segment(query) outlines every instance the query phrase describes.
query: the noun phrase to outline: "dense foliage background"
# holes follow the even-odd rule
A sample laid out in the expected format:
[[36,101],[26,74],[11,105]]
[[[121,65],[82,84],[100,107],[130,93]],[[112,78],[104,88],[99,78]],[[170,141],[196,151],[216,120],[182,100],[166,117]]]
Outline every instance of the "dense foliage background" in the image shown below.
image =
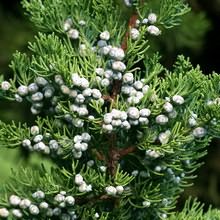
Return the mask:
[[[220,15],[220,0],[188,0],[193,11],[184,18],[183,25],[170,32],[167,32],[162,35],[159,46],[155,44],[155,50],[159,50],[163,56],[163,61],[165,65],[169,67],[173,62],[178,54],[183,54],[190,57],[194,65],[199,64],[204,73],[208,74],[213,71],[220,73],[220,64],[219,60],[220,56],[220,33],[219,29]],[[0,24],[1,28],[0,43],[0,72],[5,74],[8,79],[10,76],[10,70],[8,66],[15,50],[25,51],[27,47],[27,42],[33,40],[33,36],[35,32],[34,28],[25,17],[21,8],[19,0],[8,1],[6,0],[0,0]],[[205,164],[198,172],[198,176],[193,187],[187,189],[183,196],[184,200],[189,195],[198,196],[200,200],[207,204],[212,204],[216,207],[220,208],[220,159],[220,140],[215,140],[208,149],[208,154],[205,160]],[[4,149],[0,149],[0,162],[1,166],[0,177],[0,183],[5,181],[10,173],[10,168],[16,169],[20,165],[25,165],[25,163],[30,162],[34,165],[37,164],[38,156],[29,157],[26,153],[14,150]],[[0,101],[0,119],[4,121],[17,120],[22,122],[26,118],[31,121],[32,119],[25,107],[25,106],[18,108],[16,104],[12,104],[2,105]]]

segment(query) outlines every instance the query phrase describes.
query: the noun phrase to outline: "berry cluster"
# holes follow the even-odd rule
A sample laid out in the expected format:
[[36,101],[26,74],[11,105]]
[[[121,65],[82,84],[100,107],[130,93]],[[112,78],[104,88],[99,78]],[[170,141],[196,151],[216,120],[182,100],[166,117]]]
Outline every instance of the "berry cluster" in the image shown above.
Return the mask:
[[111,196],[116,196],[116,194],[120,195],[121,194],[124,192],[124,187],[122,186],[115,186],[117,187],[111,186],[107,186],[105,189],[106,193]]
[[197,124],[197,116],[198,118],[197,114],[193,113],[192,113],[190,118],[188,120],[189,126],[192,127],[196,126]]
[[136,40],[139,38],[140,34],[139,30],[137,29],[142,25],[148,25],[147,28],[148,33],[152,35],[157,36],[161,34],[161,32],[159,28],[154,25],[157,21],[157,15],[154,13],[150,13],[147,18],[144,18],[141,22],[138,18],[136,21],[136,26],[135,28],[131,28],[130,33],[130,35],[131,39]]
[[109,113],[107,113],[104,115],[103,122],[104,122],[102,126],[104,132],[110,133],[118,128],[122,128],[128,130],[130,129],[132,125],[136,126],[140,124],[142,125],[146,125],[150,122],[149,121],[147,117],[150,116],[151,112],[149,109],[145,108],[138,110],[138,108],[134,107],[129,107],[127,111],[128,112],[117,110],[119,109],[111,109],[113,110]]
[[146,150],[146,153],[145,151],[146,156],[151,158],[155,158],[155,159],[160,157],[162,155],[154,150]]
[[[73,73],[72,76],[73,88],[66,93],[67,94],[71,97],[73,102],[75,102],[71,105],[70,106],[70,111],[74,113],[77,113],[79,117],[83,117],[88,116],[89,112],[87,105],[89,104],[91,100],[99,100],[100,102],[104,102],[101,97],[102,97],[102,95],[99,89],[93,88],[94,89],[89,88],[89,84],[88,80],[84,78],[79,76],[77,73]],[[79,127],[83,127],[83,120],[81,124],[79,122],[78,124],[76,119],[76,122],[73,121],[74,126]]]
[[[49,106],[50,112],[55,113],[60,113],[58,99],[62,99],[63,96],[68,96],[72,104],[70,105],[69,110],[74,114],[74,118],[67,117],[67,121],[72,123],[71,124],[76,127],[83,127],[84,123],[83,118],[89,114],[88,105],[92,100],[99,101],[100,103],[104,103],[104,100],[102,99],[102,95],[99,89],[93,88],[94,89],[89,88],[89,83],[87,79],[83,77],[81,77],[76,73],[71,74],[72,83],[71,87],[66,86],[61,75],[55,75],[54,79],[55,85],[53,82],[49,83],[45,78],[41,77],[37,77],[34,82],[27,86],[22,85],[18,87],[17,92],[15,96],[16,101],[22,102],[25,96],[32,104],[31,109],[32,114],[39,114],[43,110],[45,110],[44,105]],[[10,84],[5,81],[2,84],[2,86],[5,90],[10,88]]]
[[76,174],[75,179],[75,183],[79,186],[78,188],[79,192],[91,192],[92,190],[92,186],[91,184],[87,185],[82,176],[80,175],[82,174]]
[[78,159],[81,158],[82,154],[82,152],[86,151],[88,148],[88,143],[91,139],[91,136],[87,133],[85,132],[80,135],[76,135],[73,140],[74,141],[73,150],[72,150],[74,158]]
[[141,100],[144,96],[149,90],[149,86],[144,84],[145,79],[135,81],[134,78],[133,74],[129,72],[128,72],[124,74],[122,80],[122,86],[121,90],[122,94],[124,94],[127,98],[127,102],[130,104],[136,104],[140,103]]
[[52,84],[51,84],[43,77],[37,77],[34,82],[28,85],[20,85],[17,89],[17,94],[15,94],[15,100],[18,102],[22,102],[24,97],[28,97],[26,98],[32,103],[31,110],[32,114],[39,114],[43,108],[44,104],[44,102],[52,101],[52,99],[54,95],[55,89]]
[[[89,87],[89,83],[87,79],[83,77],[81,77],[76,73],[72,73],[71,76],[72,81],[72,85],[71,88],[64,84],[62,77],[60,75],[56,75],[55,77],[55,81],[60,87],[60,89],[63,95],[68,96],[72,104],[69,107],[69,111],[74,114],[74,117],[70,116],[72,115],[67,115],[65,119],[69,122],[74,126],[80,128],[84,126],[84,118],[89,115],[89,111],[88,107],[90,103],[94,100],[99,102],[103,104],[104,100],[102,99],[102,95],[99,89]],[[57,112],[59,113],[59,108],[57,108]]]
[[35,125],[30,128],[30,132],[32,136],[30,139],[24,139],[22,142],[22,146],[27,149],[31,151],[35,151],[40,152],[46,154],[50,154],[54,156],[57,155],[61,154],[62,150],[60,145],[58,144],[57,140],[53,139],[51,135],[49,133],[43,134],[45,135],[40,134],[40,129],[39,127]]
[[164,131],[166,132],[161,132],[158,137],[159,140],[162,145],[165,144],[167,144],[169,140],[170,134],[171,136],[171,131],[169,130]]
[[[71,26],[73,26],[73,24],[72,19],[69,18],[65,20],[63,25],[63,29],[66,33],[67,32],[68,37],[75,40],[79,38],[79,31]],[[80,25],[84,25],[85,23],[84,21],[80,21],[79,23]]]
[[104,122],[102,126],[104,132],[110,133],[117,128],[123,128],[127,130],[131,127],[128,121],[127,120],[128,117],[126,112],[125,111],[121,111],[116,109],[111,109],[113,110],[109,113],[106,113],[104,116],[103,120]]
[[[170,117],[171,118],[176,118],[177,114],[177,112],[174,108],[173,104],[180,105],[184,104],[185,101],[183,97],[179,95],[175,95],[171,98],[167,97],[165,98],[166,102],[163,105],[163,109],[167,115],[163,114],[158,115],[156,118],[156,123],[160,125],[164,125],[168,123]],[[171,100],[173,103],[172,105]]]
[[[62,146],[58,141],[53,138],[52,139],[52,135],[48,133],[44,134],[45,135],[40,134],[40,130],[38,126],[32,126],[30,130],[30,132],[32,136],[30,139],[24,139],[22,142],[22,146],[31,151],[36,151],[41,152],[45,154],[50,154],[53,156],[61,155],[63,152]],[[80,159],[82,155],[82,152],[86,151],[88,148],[88,143],[91,139],[91,136],[86,132],[84,132],[80,135],[78,135],[74,136],[73,140],[74,141],[70,140],[68,141],[72,143],[71,144],[72,151],[74,158]]]
[[111,69],[104,70],[103,68],[96,68],[95,72],[96,74],[96,80],[97,84],[100,84],[103,88],[107,88],[112,82],[113,72]]
[[59,216],[61,220],[69,220],[76,219],[77,217],[73,208],[75,201],[74,197],[70,195],[65,195],[68,194],[64,191],[62,191],[58,194],[51,198],[51,196],[47,198],[44,192],[40,190],[38,190],[32,194],[32,199],[33,201],[27,198],[20,198],[19,196],[15,195],[11,195],[9,198],[9,207],[11,207],[7,209],[5,208],[1,208],[0,211],[0,217],[5,218],[9,218],[7,217],[12,216],[19,219],[23,219],[25,215],[38,216],[38,218],[53,217]]
[[97,43],[98,53],[99,54],[103,56],[108,56],[109,59],[108,64],[108,68],[105,70],[101,68],[97,68],[96,71],[97,75],[96,79],[98,83],[99,82],[102,87],[106,87],[110,85],[113,79],[114,80],[121,80],[122,76],[122,74],[126,69],[126,65],[121,61],[124,59],[125,55],[124,51],[122,48],[110,45],[108,42],[110,38],[110,34],[107,30],[99,34],[100,39]]

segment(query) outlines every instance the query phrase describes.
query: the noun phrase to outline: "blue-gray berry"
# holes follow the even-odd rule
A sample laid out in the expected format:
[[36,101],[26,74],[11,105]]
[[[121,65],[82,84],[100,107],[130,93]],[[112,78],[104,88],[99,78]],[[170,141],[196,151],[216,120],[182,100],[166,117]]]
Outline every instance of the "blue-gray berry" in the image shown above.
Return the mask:
[[29,206],[29,212],[33,215],[38,215],[40,212],[39,208],[35,205],[33,205],[33,204]]
[[45,87],[48,83],[48,82],[45,78],[41,77],[37,77],[35,80],[35,82],[36,82],[38,86],[43,87]]
[[17,91],[20,96],[26,96],[28,93],[28,87],[23,85],[22,85],[18,87]]
[[139,110],[135,107],[129,107],[127,111],[128,115],[129,118],[134,119],[138,119],[140,116]]
[[39,101],[43,100],[43,96],[44,97],[42,93],[41,92],[38,92],[34,93],[31,97],[32,101],[36,102]]

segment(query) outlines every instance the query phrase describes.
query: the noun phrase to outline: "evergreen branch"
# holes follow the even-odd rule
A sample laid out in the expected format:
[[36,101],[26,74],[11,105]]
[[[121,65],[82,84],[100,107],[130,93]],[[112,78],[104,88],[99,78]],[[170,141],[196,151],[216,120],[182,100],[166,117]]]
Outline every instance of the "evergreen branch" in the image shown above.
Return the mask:
[[[124,152],[126,156],[126,154],[131,151],[132,153],[133,149],[126,150],[122,152],[118,151],[115,146],[116,142],[116,136],[114,133],[110,138],[110,144],[111,146],[108,155],[109,155],[109,159],[108,166],[110,173],[113,176],[115,176],[116,168],[120,159],[120,157],[124,156]],[[127,44],[129,37],[130,33],[130,29],[134,27],[136,23],[137,18],[137,14],[135,12],[130,18],[128,24],[128,28],[123,40],[121,44],[121,48],[125,51],[127,50]],[[119,93],[120,93],[122,82],[121,80],[114,80],[111,93],[110,100],[112,100],[111,105],[114,107],[115,102]]]
[[26,54],[23,54],[19,52],[17,52],[13,55],[13,59],[10,65],[14,73],[15,80],[16,80],[21,84],[28,84],[33,77],[30,72],[29,70],[30,66],[30,60]]
[[[99,218],[100,220],[163,219],[170,216],[178,196],[189,185],[188,180],[195,177],[194,172],[202,163],[197,161],[208,152],[205,148],[214,137],[219,136],[220,128],[219,97],[220,93],[219,84],[220,77],[216,74],[203,76],[199,67],[193,68],[189,60],[179,56],[173,70],[168,71],[160,63],[160,56],[156,54],[152,56],[146,53],[151,42],[147,39],[148,34],[159,36],[161,32],[157,25],[170,28],[179,24],[181,16],[189,10],[184,1],[171,0],[153,1],[124,1],[129,6],[135,6],[125,12],[112,0],[77,0],[73,1],[63,0],[23,0],[23,4],[31,19],[40,30],[51,34],[38,34],[34,43],[29,43],[29,49],[32,53],[31,58],[24,54],[15,53],[11,66],[15,76],[9,83],[1,78],[1,95],[21,102],[24,98],[31,103],[31,113],[36,114],[42,113],[37,119],[34,126],[0,123],[0,145],[8,147],[24,146],[28,150],[41,152],[51,158],[58,168],[48,171],[43,167],[34,169],[23,169],[17,173],[13,173],[13,177],[5,187],[5,193],[0,204],[8,209],[0,208],[0,216],[7,215],[11,218],[19,214],[24,219],[36,218],[43,219],[73,219],[78,218],[92,220]],[[188,217],[190,208],[194,217],[206,216],[196,204],[176,216]],[[24,199],[30,203],[29,207],[23,208]],[[129,14],[128,25],[125,21]],[[42,209],[42,203],[48,208]],[[48,216],[50,210],[52,217]]]
[[181,15],[182,16],[190,11],[190,8],[185,3],[185,1],[181,0],[182,1],[176,0],[163,0],[161,3],[160,13],[158,22],[166,28],[171,28],[180,24],[181,19]]
[[194,200],[190,197],[186,202],[182,211],[171,215],[168,219],[170,220],[179,219],[198,220],[207,220],[211,218],[212,219],[218,219],[220,215],[220,214],[219,210],[214,209],[213,211],[210,206],[208,210],[206,213],[203,211],[204,204],[202,204],[195,199]]
[[25,139],[25,137],[29,137],[30,135],[29,131],[26,124],[23,125],[22,126],[20,122],[17,126],[13,121],[11,125],[9,124],[5,124],[5,123],[1,121],[0,124],[0,145],[9,148],[13,148],[17,147],[21,145],[23,139]]
[[121,47],[125,52],[127,48],[128,37],[129,39],[130,33],[130,29],[134,27],[135,27],[135,26],[138,16],[137,14],[133,14],[130,18],[128,24],[128,31],[127,31],[121,44]]

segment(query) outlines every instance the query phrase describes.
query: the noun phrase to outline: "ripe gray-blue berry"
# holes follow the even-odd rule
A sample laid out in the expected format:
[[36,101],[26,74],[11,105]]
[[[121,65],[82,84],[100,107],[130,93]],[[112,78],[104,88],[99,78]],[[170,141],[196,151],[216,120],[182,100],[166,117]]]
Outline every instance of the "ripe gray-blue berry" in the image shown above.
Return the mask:
[[32,93],[36,93],[37,92],[39,88],[37,84],[36,83],[32,83],[28,85],[28,92]]
[[161,32],[158,27],[154,26],[155,25],[151,25],[147,27],[147,31],[151,34],[157,36],[161,34]]
[[29,206],[29,210],[32,215],[38,215],[40,211],[38,207],[37,206],[32,204],[32,205]]
[[148,118],[144,117],[140,117],[139,120],[140,124],[145,125],[147,125],[149,122]]
[[130,123],[127,121],[123,121],[122,123],[122,127],[126,129],[127,130],[129,130],[131,127]]
[[87,133],[85,132],[81,134],[82,140],[86,142],[89,142],[91,140],[91,136]]
[[84,103],[85,99],[85,98],[82,94],[78,94],[75,100],[76,102],[80,104]]
[[143,23],[144,25],[148,23],[148,19],[146,18],[145,17],[142,21],[142,25]]
[[47,202],[42,202],[39,204],[39,208],[42,209],[48,209],[49,205]]
[[35,80],[36,84],[41,87],[45,87],[48,83],[48,82],[45,78],[41,77],[37,77]]
[[116,47],[112,47],[109,53],[109,54],[113,59],[118,60],[123,60],[125,56],[124,50],[121,48]]
[[59,146],[58,142],[55,140],[50,140],[49,142],[49,146],[51,150],[58,150]]
[[38,92],[34,93],[31,97],[32,101],[36,102],[39,101],[43,100],[43,96],[44,97],[42,93],[41,92]]
[[1,84],[1,89],[5,91],[9,90],[11,86],[11,84],[7,81],[3,81]]
[[137,40],[139,38],[140,34],[139,30],[135,28],[132,28],[130,31],[130,35],[132,40]]
[[150,13],[148,16],[148,22],[152,24],[154,24],[157,20],[157,15],[154,13]]
[[108,41],[110,38],[110,33],[107,31],[105,31],[100,34],[100,39]]
[[32,197],[37,199],[41,199],[45,198],[45,196],[44,192],[39,190],[39,191],[34,192],[32,195]]
[[20,205],[19,203],[20,208],[24,209],[28,208],[31,204],[31,201],[28,199],[23,199],[22,201],[21,199]]
[[128,72],[129,73],[125,73],[123,76],[123,83],[132,84],[134,80],[134,77],[132,73]]
[[96,89],[92,89],[92,96],[96,99],[100,99],[102,96],[101,92],[99,91],[101,90]]
[[81,80],[80,76],[76,73],[72,73],[71,77],[73,84],[73,85],[77,86],[81,86]]
[[79,189],[79,192],[86,192],[87,190],[87,184],[83,181],[84,182],[80,185],[78,189]]
[[135,89],[140,90],[143,88],[144,84],[140,81],[135,81],[133,85]]
[[75,200],[73,196],[67,196],[65,199],[65,203],[70,206],[73,206],[75,204]]
[[138,119],[140,117],[140,113],[138,109],[135,107],[129,107],[128,111],[127,109],[128,116],[129,118],[134,119]]
[[39,134],[40,130],[38,126],[35,125],[31,127],[30,130],[30,131],[32,135],[36,135]]
[[193,132],[194,137],[199,138],[200,138],[204,137],[207,133],[206,129],[202,127],[198,127],[194,129]]
[[28,87],[23,85],[22,85],[18,87],[17,91],[20,96],[26,96],[28,93]]
[[92,89],[90,88],[85,88],[87,89],[83,90],[82,95],[85,97],[90,97],[92,94]]
[[78,186],[79,185],[83,184],[84,181],[82,176],[80,175],[82,174],[76,174],[75,178],[75,182]]
[[169,113],[173,111],[173,105],[171,103],[167,102],[163,105],[164,110]]
[[101,80],[101,84],[103,87],[107,87],[111,84],[110,83],[109,79],[105,78]]
[[174,95],[172,98],[172,99],[175,103],[180,105],[184,103],[184,98],[182,96],[178,95]]
[[16,217],[17,218],[22,218],[23,216],[22,212],[18,209],[13,209],[12,211],[12,215]]
[[156,118],[156,123],[162,125],[166,124],[168,121],[168,117],[164,115],[160,114],[162,115],[158,115]]
[[63,25],[63,29],[64,31],[68,31],[71,27],[73,23],[72,24],[72,20],[73,19],[69,18],[65,20]]
[[122,194],[124,191],[124,187],[122,186],[116,186],[117,194]]
[[109,133],[113,131],[113,126],[110,124],[103,124],[102,126],[103,130]]
[[158,138],[161,144],[167,144],[169,140],[169,138],[171,134],[170,130],[168,130],[159,134]]
[[79,31],[76,29],[70,29],[68,32],[68,36],[73,39],[74,39],[74,40],[79,38]]
[[15,100],[18,102],[22,102],[23,100],[23,98],[17,94],[15,94]]
[[151,112],[151,110],[146,108],[144,108],[140,110],[140,116],[142,117],[146,117],[150,116]]
[[130,0],[124,0],[125,5],[129,7],[133,6],[132,5],[132,1]]
[[40,135],[36,135],[33,140],[36,144],[37,143],[43,140],[43,135],[39,134]]
[[0,208],[0,217],[5,218],[7,218],[9,215],[9,211],[5,208]]
[[107,42],[104,40],[100,40],[97,42],[97,46],[101,48],[107,46]]
[[59,203],[63,202],[65,198],[65,196],[61,194],[57,194],[54,198],[54,202],[55,201]]
[[73,125],[78,128],[80,128],[84,126],[84,121],[83,120],[79,118],[76,118],[72,120]]
[[21,201],[20,197],[19,197],[15,195],[11,195],[9,198],[9,203],[13,206],[18,206],[19,205]]
[[112,69],[116,71],[123,72],[126,70],[126,66],[123,62],[119,61],[114,61],[112,64]]
[[28,139],[24,139],[22,142],[22,146],[27,147],[31,146],[31,141]]

